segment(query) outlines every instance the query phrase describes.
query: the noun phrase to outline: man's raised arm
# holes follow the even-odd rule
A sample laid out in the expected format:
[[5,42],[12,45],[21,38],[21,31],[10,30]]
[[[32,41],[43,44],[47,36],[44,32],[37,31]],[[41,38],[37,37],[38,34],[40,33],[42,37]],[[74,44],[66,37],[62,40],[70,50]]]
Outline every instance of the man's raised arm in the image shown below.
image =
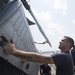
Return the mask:
[[45,63],[54,64],[54,62],[52,58],[53,57],[43,55],[38,53],[32,52],[28,52],[20,50],[17,50],[14,45],[14,43],[7,43],[7,44],[3,46],[4,50],[5,53],[13,55],[19,58],[24,59],[27,61],[36,62],[41,63]]

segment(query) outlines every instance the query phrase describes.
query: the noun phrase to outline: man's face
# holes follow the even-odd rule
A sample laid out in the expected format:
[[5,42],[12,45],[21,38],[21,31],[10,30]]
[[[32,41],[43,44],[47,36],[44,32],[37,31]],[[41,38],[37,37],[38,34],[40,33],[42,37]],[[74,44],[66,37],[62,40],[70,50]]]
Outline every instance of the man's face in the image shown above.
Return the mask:
[[59,49],[63,50],[67,47],[67,43],[68,43],[66,38],[64,38],[59,42],[60,44],[59,45]]

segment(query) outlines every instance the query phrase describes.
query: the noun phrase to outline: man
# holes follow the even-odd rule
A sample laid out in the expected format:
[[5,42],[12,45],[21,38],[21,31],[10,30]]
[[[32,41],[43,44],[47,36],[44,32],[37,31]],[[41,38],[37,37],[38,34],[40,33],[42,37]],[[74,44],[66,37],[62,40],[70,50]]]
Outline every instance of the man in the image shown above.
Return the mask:
[[73,75],[73,69],[72,60],[69,50],[70,52],[70,50],[74,45],[74,40],[71,38],[67,36],[64,36],[62,40],[60,42],[59,48],[61,51],[61,53],[60,54],[56,54],[51,56],[46,56],[38,53],[30,52],[23,51],[19,50],[16,49],[13,42],[11,43],[7,43],[7,44],[3,46],[4,50],[4,52],[7,52],[5,53],[13,55],[24,60],[25,59],[27,61],[36,62],[40,63],[44,63],[55,64],[56,66],[56,75]]
[[51,67],[47,64],[42,64],[40,67],[40,75],[51,75]]

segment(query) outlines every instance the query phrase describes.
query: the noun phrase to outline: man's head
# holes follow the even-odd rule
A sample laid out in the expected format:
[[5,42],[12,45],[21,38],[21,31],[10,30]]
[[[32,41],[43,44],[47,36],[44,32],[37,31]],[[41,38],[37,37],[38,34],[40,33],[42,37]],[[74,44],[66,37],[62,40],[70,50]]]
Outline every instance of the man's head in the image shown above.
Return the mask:
[[60,42],[59,49],[61,49],[61,51],[67,51],[71,49],[74,45],[74,41],[71,37],[65,36],[64,36],[62,40]]

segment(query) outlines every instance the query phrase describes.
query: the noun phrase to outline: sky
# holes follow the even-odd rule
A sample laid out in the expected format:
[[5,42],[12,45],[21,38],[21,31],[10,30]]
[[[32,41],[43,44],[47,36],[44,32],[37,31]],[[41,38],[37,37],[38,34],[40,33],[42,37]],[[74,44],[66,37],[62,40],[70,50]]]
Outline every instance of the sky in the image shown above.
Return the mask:
[[[35,44],[38,50],[43,51],[41,52],[48,51],[55,51],[60,49],[58,49],[59,43],[61,40],[63,36],[69,36],[73,38],[75,41],[75,8],[74,10],[75,4],[75,0],[28,0],[30,1],[26,0],[30,6],[31,8],[31,10],[39,23],[46,35],[51,43],[52,47],[52,48],[48,45],[50,44],[45,43],[47,44]],[[30,26],[30,28],[34,41],[37,42],[41,43],[45,41],[46,41],[44,37],[43,37],[36,24],[32,26]],[[34,22],[35,22],[33,18],[27,10],[25,12],[27,17]]]

